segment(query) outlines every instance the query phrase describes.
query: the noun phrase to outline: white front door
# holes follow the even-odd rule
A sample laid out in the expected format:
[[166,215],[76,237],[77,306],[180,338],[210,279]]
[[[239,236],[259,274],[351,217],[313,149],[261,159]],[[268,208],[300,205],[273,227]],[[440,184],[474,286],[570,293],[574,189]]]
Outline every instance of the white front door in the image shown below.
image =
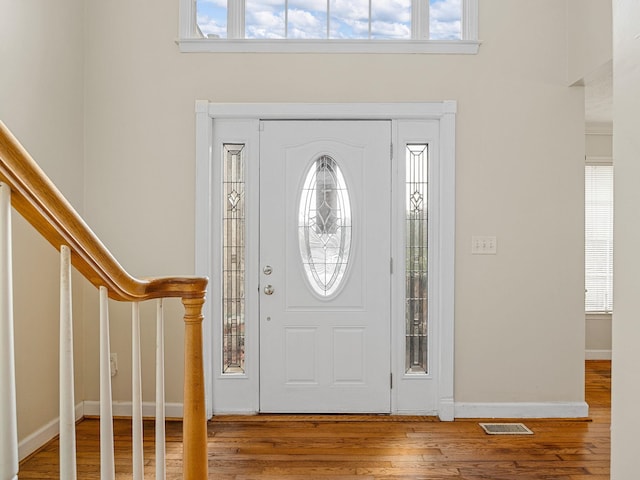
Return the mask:
[[390,412],[391,336],[390,310],[391,196],[391,121],[263,121],[260,132],[260,302],[260,410],[264,412],[316,413],[331,412]]

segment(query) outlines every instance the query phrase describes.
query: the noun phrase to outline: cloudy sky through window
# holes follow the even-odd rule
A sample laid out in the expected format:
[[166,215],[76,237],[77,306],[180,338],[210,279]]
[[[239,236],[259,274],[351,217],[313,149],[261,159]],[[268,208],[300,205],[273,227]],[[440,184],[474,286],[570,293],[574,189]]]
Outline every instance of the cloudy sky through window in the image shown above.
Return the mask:
[[[409,39],[411,35],[411,0],[371,0],[371,21],[369,21],[369,0],[329,0],[329,15],[326,0],[288,0],[288,13],[285,14],[285,0],[246,0],[246,37],[258,39],[281,38],[321,39],[327,38],[344,39],[378,38],[383,39]],[[430,0],[430,29],[431,39],[460,39],[461,25],[461,0]],[[197,20],[200,28],[204,34],[226,38],[226,10],[227,0],[197,0]]]

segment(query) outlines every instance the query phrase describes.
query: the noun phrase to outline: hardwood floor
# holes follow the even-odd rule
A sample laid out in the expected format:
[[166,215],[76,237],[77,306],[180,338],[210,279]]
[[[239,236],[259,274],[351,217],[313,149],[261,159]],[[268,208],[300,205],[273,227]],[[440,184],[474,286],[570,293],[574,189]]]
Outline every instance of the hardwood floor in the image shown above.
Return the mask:
[[[586,372],[586,399],[590,406],[590,418],[586,420],[523,420],[535,435],[511,436],[490,436],[481,431],[477,420],[460,420],[453,422],[440,422],[433,418],[374,416],[306,416],[272,415],[245,417],[217,417],[209,422],[209,478],[222,480],[375,479],[417,479],[516,480],[532,479],[553,480],[592,480],[609,479],[610,440],[610,383],[611,361],[588,361]],[[99,479],[98,420],[87,419],[77,424],[78,479]],[[58,479],[57,441],[53,441],[21,464],[19,479]],[[116,476],[119,480],[131,478],[130,421],[115,420]],[[181,422],[168,422],[167,427],[167,479],[181,479]],[[153,479],[153,422],[145,422],[145,478]]]

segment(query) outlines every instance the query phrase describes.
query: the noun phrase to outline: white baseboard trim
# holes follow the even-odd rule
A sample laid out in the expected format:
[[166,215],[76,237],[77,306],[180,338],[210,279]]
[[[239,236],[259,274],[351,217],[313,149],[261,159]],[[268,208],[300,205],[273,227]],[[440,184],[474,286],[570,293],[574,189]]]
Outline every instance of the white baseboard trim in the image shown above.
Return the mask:
[[612,360],[612,350],[585,350],[585,360]]
[[[19,461],[21,461],[25,458],[33,453],[38,449],[56,437],[59,433],[59,417],[56,417],[42,427],[21,440],[18,445],[18,451]],[[82,401],[75,406],[75,417],[77,421],[84,416],[84,405]]]
[[444,399],[440,399],[439,407],[438,416],[441,421],[452,421],[455,419],[456,405],[452,397]]
[[[112,404],[112,412],[114,417],[132,417],[132,402],[128,401],[124,402],[120,401],[114,401]],[[165,416],[169,418],[183,418],[183,403],[167,403],[165,406]],[[100,401],[84,401],[84,416],[100,416]],[[155,402],[143,402],[142,411],[143,417],[155,417]]]
[[457,402],[455,405],[455,418],[584,418],[588,416],[588,404],[585,402],[551,402],[531,403],[527,402],[517,403],[477,403]]
[[213,416],[219,416],[232,415],[245,416],[258,415],[260,412],[254,409],[218,409],[213,411]]
[[435,410],[430,411],[422,410],[397,410],[395,411],[391,411],[391,416],[396,416],[400,417],[405,416],[426,416],[437,417],[439,414],[439,412]]

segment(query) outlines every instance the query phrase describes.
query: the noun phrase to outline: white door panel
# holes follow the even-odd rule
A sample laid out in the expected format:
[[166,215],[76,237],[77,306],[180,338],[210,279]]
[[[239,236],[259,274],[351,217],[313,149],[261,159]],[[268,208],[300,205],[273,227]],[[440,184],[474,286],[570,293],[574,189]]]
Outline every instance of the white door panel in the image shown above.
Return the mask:
[[[260,143],[260,410],[273,412],[390,412],[390,176],[390,121],[274,121],[263,122]],[[300,203],[308,202],[308,190],[314,195],[312,204],[314,227],[303,231],[323,248],[312,250],[324,254],[324,261],[310,261],[311,267],[305,269],[302,259],[306,243],[299,243]],[[310,184],[307,175],[311,172],[341,172],[343,178],[336,184],[315,177]],[[345,198],[332,196],[341,184],[348,193]],[[346,260],[335,252],[345,252],[346,245],[350,254]],[[327,159],[329,167],[320,168],[322,158]],[[334,225],[336,218],[347,226]],[[318,198],[331,198],[320,205]],[[336,278],[336,283],[326,280]]]

